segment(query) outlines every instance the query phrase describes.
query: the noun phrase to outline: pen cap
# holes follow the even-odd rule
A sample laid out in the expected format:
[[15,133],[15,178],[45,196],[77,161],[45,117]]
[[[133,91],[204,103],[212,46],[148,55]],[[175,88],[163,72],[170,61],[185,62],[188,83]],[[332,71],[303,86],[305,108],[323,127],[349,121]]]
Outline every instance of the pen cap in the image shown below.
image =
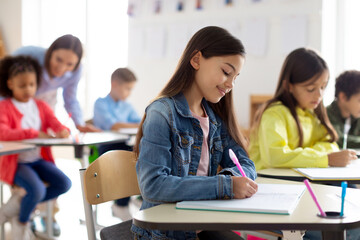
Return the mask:
[[237,158],[235,154],[232,150],[233,149],[229,149],[229,155],[231,159],[234,163],[234,164],[238,164]]

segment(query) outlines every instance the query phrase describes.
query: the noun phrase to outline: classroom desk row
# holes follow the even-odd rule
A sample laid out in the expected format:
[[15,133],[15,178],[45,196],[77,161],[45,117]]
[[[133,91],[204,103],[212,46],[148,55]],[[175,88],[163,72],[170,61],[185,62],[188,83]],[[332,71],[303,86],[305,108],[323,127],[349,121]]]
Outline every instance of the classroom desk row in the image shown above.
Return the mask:
[[[162,204],[155,207],[140,211],[134,216],[133,223],[137,226],[150,229],[169,230],[274,230],[315,230],[322,231],[323,235],[323,239],[330,240],[334,239],[339,240],[346,239],[345,229],[360,228],[360,204],[358,200],[360,197],[360,190],[356,189],[348,189],[345,205],[345,218],[323,218],[318,216],[318,210],[307,190],[302,196],[294,212],[289,215],[265,214],[232,212],[189,210],[176,209],[174,204]],[[316,184],[312,184],[313,188],[325,212],[331,211],[340,212],[341,199],[338,197],[341,192],[341,188],[337,187]],[[302,184],[298,182],[275,179],[258,177],[256,181],[259,183],[298,184]]]
[[[89,156],[90,150],[88,146],[105,143],[109,143],[124,142],[128,140],[131,134],[127,133],[121,134],[122,133],[106,132],[101,132],[99,133],[93,133],[79,134],[76,139],[69,138],[67,139],[31,139],[24,141],[19,142],[17,141],[0,141],[0,155],[7,155],[20,153],[26,151],[33,149],[38,146],[70,146],[74,147],[74,152],[75,158],[79,159],[82,167],[87,167],[89,163]],[[3,197],[3,184],[0,180],[0,208],[2,205],[4,200]],[[4,225],[0,225],[0,240],[5,240]],[[52,228],[47,228],[47,231],[45,237],[49,239],[53,238]],[[47,226],[52,226],[52,218],[48,218]]]
[[[293,213],[289,215],[261,214],[232,212],[185,210],[176,209],[174,204],[164,204],[148,209],[140,211],[134,216],[133,223],[138,226],[151,229],[184,230],[271,230],[277,229],[286,230],[318,230],[323,232],[324,239],[346,239],[345,234],[345,230],[360,227],[360,205],[357,200],[360,199],[360,190],[356,189],[348,189],[347,200],[345,203],[345,218],[322,218],[317,215],[318,211],[308,192],[304,193],[297,207]],[[29,141],[30,145],[21,143],[1,142],[0,154],[12,154],[31,149],[35,146],[74,146],[75,157],[81,159],[82,166],[86,167],[88,163],[88,156],[85,146],[103,143],[123,142],[128,140],[128,135],[109,133],[88,133],[80,137],[79,141],[49,141],[37,140]],[[312,185],[325,211],[339,211],[340,207],[340,188],[337,187],[314,184]],[[277,175],[282,175],[287,178],[284,179],[302,181],[304,177],[289,169],[281,169],[282,173],[271,171],[264,171],[259,173],[258,183],[279,183],[302,184],[297,182],[271,178]],[[267,175],[275,175],[270,178],[263,178]],[[12,146],[11,150],[8,146]]]

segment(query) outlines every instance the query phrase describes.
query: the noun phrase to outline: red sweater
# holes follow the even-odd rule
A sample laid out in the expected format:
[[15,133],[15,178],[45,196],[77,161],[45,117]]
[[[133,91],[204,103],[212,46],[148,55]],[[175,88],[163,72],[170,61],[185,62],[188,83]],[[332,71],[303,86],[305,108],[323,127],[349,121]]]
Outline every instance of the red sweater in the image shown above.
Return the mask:
[[[17,141],[26,139],[30,139],[38,137],[39,131],[32,129],[21,129],[21,120],[23,116],[14,105],[10,98],[0,101],[0,140],[5,141]],[[41,122],[41,131],[46,132],[48,128],[51,128],[55,133],[67,128],[58,121],[50,107],[44,102],[40,100],[34,99],[37,105],[39,111],[39,115]],[[13,154],[0,157],[0,180],[1,180],[12,185],[17,167],[17,162],[18,154]],[[42,158],[53,163],[55,163],[49,147],[41,147],[41,154]]]

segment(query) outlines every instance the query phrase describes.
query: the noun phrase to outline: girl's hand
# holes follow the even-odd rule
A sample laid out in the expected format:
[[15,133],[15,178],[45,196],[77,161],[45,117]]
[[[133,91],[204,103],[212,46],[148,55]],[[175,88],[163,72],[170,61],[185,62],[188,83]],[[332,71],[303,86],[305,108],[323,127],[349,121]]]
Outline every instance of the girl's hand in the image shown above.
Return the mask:
[[232,177],[233,183],[233,190],[235,197],[233,198],[239,199],[248,198],[255,194],[257,192],[258,188],[258,187],[257,183],[250,179],[246,177],[238,177],[234,176]]
[[347,149],[348,150],[342,150],[338,152],[335,152],[328,154],[328,164],[329,166],[338,167],[344,167],[349,164],[351,160],[356,160],[357,158],[357,156],[356,151]]
[[56,133],[56,137],[59,138],[68,138],[70,134],[70,132],[66,129],[61,130],[60,132]]
[[91,124],[87,124],[83,126],[79,125],[77,125],[76,128],[81,132],[101,132],[101,129],[98,128]]
[[50,138],[52,137],[48,134],[44,132],[40,131],[39,130],[38,138]]

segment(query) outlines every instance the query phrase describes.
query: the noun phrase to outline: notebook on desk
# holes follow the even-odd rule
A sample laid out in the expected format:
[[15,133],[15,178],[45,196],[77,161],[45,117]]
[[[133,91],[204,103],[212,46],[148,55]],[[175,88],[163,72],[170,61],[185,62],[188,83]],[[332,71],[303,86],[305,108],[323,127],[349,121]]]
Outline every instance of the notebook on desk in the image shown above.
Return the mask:
[[294,211],[299,201],[305,190],[305,185],[285,184],[258,184],[258,192],[250,198],[242,199],[220,200],[189,201],[184,201],[176,203],[176,208],[179,209],[205,210],[216,211],[245,212],[252,213],[261,213],[280,214],[289,215]]
[[311,180],[360,180],[360,160],[356,160],[352,162],[352,163],[345,167],[339,167],[317,168],[295,168],[292,170],[294,170],[304,176]]

